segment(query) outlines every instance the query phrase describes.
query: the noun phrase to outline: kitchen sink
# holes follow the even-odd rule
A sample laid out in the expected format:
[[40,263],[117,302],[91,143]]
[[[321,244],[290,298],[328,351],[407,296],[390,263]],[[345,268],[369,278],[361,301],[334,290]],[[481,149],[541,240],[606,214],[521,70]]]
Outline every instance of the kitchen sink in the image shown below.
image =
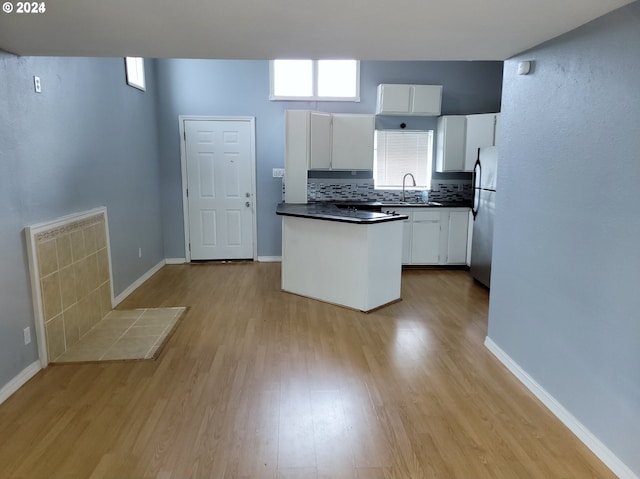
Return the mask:
[[424,203],[418,200],[412,201],[401,201],[381,201],[361,202],[355,201],[337,202],[333,203],[338,209],[345,210],[351,210],[358,211],[356,210],[371,211],[386,211],[390,209],[406,206],[417,207],[423,206],[426,207],[438,207],[443,206],[442,203],[436,202],[430,202]]

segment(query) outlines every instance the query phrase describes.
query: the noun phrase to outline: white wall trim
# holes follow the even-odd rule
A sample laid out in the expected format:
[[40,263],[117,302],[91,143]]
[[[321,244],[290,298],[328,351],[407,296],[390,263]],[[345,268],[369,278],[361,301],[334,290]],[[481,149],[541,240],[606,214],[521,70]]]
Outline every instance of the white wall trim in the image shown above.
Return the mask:
[[259,261],[257,262],[281,262],[282,260],[282,256],[258,256],[257,260]]
[[183,264],[187,262],[186,258],[167,258],[166,257],[165,262],[167,265]]
[[36,374],[42,369],[40,361],[39,360],[32,363],[24,369],[4,386],[0,390],[0,405],[4,402]]
[[115,296],[113,307],[115,307],[123,301],[154,274],[162,268],[166,264],[166,260],[162,260],[157,264],[150,269],[139,278],[116,297]]
[[615,474],[621,479],[640,479],[640,478],[576,418],[559,402],[539,384],[492,340],[487,336],[484,344],[495,357],[522,383],[567,427]]

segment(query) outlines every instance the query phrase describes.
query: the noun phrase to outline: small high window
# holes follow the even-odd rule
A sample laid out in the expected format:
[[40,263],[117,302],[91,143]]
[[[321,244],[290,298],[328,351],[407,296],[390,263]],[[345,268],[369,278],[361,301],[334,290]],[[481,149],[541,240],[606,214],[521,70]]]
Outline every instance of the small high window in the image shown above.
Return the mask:
[[[430,188],[432,165],[433,139],[433,130],[421,131],[389,130],[375,130],[374,159],[374,184],[376,189],[398,189],[402,187],[402,181],[405,174],[410,173],[415,177],[416,189],[426,189]],[[409,180],[406,185],[413,185]]]
[[270,64],[270,81],[271,87],[270,100],[326,101],[350,101],[359,102],[359,62],[355,60],[272,60]]
[[146,89],[145,73],[144,68],[144,59],[140,57],[125,57],[125,67],[127,84],[140,90],[145,91]]

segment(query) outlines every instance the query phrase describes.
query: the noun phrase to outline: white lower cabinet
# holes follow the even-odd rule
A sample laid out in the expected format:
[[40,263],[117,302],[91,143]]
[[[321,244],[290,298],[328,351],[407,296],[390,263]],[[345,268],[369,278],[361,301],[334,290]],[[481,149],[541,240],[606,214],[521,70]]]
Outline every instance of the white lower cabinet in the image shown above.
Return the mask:
[[464,265],[467,261],[468,229],[468,208],[415,208],[396,209],[397,213],[406,215],[410,218],[403,223],[403,239],[402,262],[406,265]]
[[408,219],[403,221],[403,233],[402,256],[402,264],[411,264],[412,224],[412,218],[413,212],[410,210],[403,210],[398,213],[406,215],[409,217]]
[[411,255],[412,264],[438,264],[440,260],[441,213],[437,209],[433,209],[415,211],[413,215]]
[[450,210],[448,214],[448,227],[447,250],[446,264],[466,264],[467,256],[468,230],[468,209],[459,209],[457,210]]

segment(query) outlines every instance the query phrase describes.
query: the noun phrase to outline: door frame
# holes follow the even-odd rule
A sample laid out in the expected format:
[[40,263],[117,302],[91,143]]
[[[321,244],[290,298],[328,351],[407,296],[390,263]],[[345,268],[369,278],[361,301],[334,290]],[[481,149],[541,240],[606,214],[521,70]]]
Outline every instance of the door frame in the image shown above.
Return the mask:
[[257,211],[256,188],[256,163],[255,140],[255,117],[249,116],[212,116],[190,115],[179,115],[179,126],[180,136],[181,158],[182,194],[183,209],[185,260],[187,263],[191,262],[191,254],[189,249],[190,239],[190,223],[187,190],[188,186],[185,129],[185,121],[232,121],[249,123],[250,127],[250,151],[251,173],[251,197],[253,212],[252,229],[253,227],[253,243],[252,248],[253,260],[256,261],[257,257]]

